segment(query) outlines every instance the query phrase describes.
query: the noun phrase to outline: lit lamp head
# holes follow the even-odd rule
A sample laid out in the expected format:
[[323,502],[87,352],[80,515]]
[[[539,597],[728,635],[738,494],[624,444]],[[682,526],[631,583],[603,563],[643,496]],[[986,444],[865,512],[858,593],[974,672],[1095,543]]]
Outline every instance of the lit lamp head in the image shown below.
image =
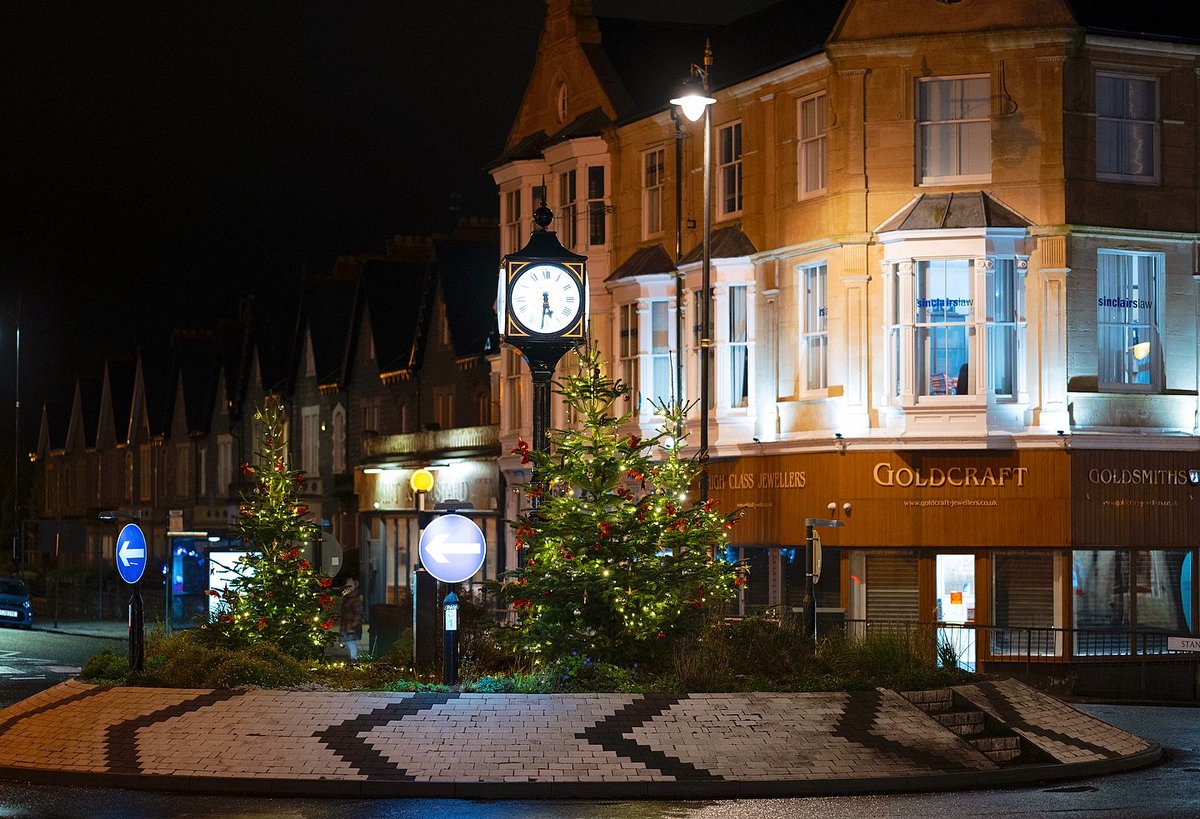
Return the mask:
[[705,109],[716,101],[708,93],[699,77],[690,76],[683,80],[675,97],[670,100],[670,104],[680,106],[685,117],[692,122],[698,121],[704,113]]
[[414,471],[410,478],[410,487],[413,492],[418,493],[426,493],[432,491],[434,484],[434,477],[432,472],[423,468]]

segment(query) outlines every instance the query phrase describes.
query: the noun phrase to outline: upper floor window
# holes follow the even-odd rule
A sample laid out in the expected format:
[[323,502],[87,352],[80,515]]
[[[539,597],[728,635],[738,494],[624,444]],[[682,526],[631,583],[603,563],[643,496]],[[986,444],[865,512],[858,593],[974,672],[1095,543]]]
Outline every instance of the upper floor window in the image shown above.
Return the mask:
[[670,320],[667,300],[655,300],[650,303],[650,320],[651,325],[649,359],[651,376],[651,396],[653,402],[660,405],[670,402],[672,395],[671,363],[672,351],[670,340]]
[[1164,254],[1110,250],[1099,250],[1097,261],[1097,324],[1099,383],[1101,388],[1117,391],[1150,392],[1161,388],[1163,359],[1159,335],[1160,319],[1162,310],[1158,292],[1164,260]]
[[638,334],[639,326],[638,306],[635,302],[619,305],[618,340],[618,348],[621,378],[630,392],[630,396],[636,404],[640,402],[640,391],[639,344]]
[[799,100],[797,133],[798,149],[798,171],[799,197],[803,198],[824,193],[826,188],[827,136],[827,98],[824,92]]
[[589,246],[596,246],[603,245],[606,241],[606,222],[607,210],[605,200],[605,168],[601,166],[592,166],[587,168],[587,192],[588,242]]
[[522,211],[522,193],[520,189],[505,192],[504,199],[504,211],[506,242],[506,247],[510,253],[522,247],[522,230],[523,226]]
[[449,429],[455,427],[455,416],[454,399],[455,387],[439,387],[435,388],[433,397],[434,401],[434,420],[439,429]]
[[719,210],[720,216],[729,216],[742,212],[742,125],[740,121],[721,127],[718,133],[718,160],[717,175]]
[[504,414],[510,430],[518,430],[522,427],[525,402],[523,386],[521,353],[514,348],[506,345],[504,374],[506,379],[503,388]]
[[377,398],[361,404],[361,416],[363,431],[367,434],[375,434],[379,432],[380,428],[380,406]]
[[662,233],[662,203],[664,183],[665,148],[657,148],[643,153],[642,193],[643,237],[648,238]]
[[1105,179],[1152,182],[1158,178],[1158,148],[1159,136],[1157,79],[1150,77],[1097,73],[1096,78],[1096,151],[1097,178]]
[[207,468],[207,446],[200,446],[197,451],[198,456],[197,469],[198,494],[202,497],[208,495]]
[[315,477],[319,471],[319,406],[314,405],[301,408],[301,470],[311,477]]
[[189,456],[190,444],[178,444],[175,449],[175,495],[180,498],[188,497],[190,491],[190,460]]
[[986,307],[988,388],[991,395],[1009,398],[1016,396],[1024,323],[1024,289],[1023,278],[1015,260],[1011,258],[987,259],[990,274],[987,279]]
[[218,463],[217,468],[217,491],[220,496],[228,495],[233,479],[233,440],[230,434],[219,434],[217,442]]
[[[715,408],[715,382],[714,351],[711,345],[713,320],[713,311],[710,309],[707,332],[704,327],[703,316],[704,301],[702,291],[698,290],[692,293],[692,349],[695,379],[689,381],[694,392],[688,396],[693,400],[699,400],[701,356],[705,355],[708,359],[708,379],[707,392],[709,409]],[[711,309],[711,289],[709,293]]]
[[728,350],[730,373],[730,407],[742,407],[747,405],[749,392],[748,377],[749,372],[748,323],[747,302],[748,288],[743,285],[729,287],[729,325],[728,330],[729,346]]
[[577,172],[573,169],[559,174],[559,211],[557,220],[558,234],[563,245],[568,248],[573,248],[577,245],[576,200],[576,186]]
[[920,166],[919,181],[923,184],[989,180],[991,168],[990,77],[924,78],[918,84],[918,111]]
[[801,350],[804,361],[805,389],[811,391],[827,389],[828,383],[827,367],[828,349],[827,298],[827,267],[825,262],[802,267],[800,271],[800,290],[803,301],[801,308]]
[[334,473],[340,474],[346,471],[346,415],[345,410],[339,403],[332,412],[332,469]]

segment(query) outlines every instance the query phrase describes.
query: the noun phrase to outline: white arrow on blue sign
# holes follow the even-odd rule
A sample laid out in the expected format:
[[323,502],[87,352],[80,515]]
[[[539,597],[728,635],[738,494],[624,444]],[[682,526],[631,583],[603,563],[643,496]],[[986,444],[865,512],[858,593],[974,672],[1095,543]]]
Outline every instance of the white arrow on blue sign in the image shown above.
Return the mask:
[[447,514],[435,518],[422,532],[419,543],[419,553],[422,564],[429,574],[439,581],[452,584],[465,581],[477,573],[483,564],[486,552],[486,541],[482,532],[474,522],[463,516],[455,514]]
[[129,584],[137,583],[142,576],[146,567],[147,557],[146,541],[143,533],[139,526],[131,523],[124,526],[118,536],[116,552],[116,559],[118,571],[123,580]]

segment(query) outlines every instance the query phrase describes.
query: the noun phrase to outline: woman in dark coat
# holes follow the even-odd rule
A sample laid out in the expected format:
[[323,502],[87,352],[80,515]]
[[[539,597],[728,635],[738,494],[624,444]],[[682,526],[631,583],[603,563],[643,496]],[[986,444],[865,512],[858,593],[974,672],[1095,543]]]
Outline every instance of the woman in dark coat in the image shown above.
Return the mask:
[[339,617],[339,625],[340,635],[347,648],[351,662],[356,662],[358,654],[358,641],[362,636],[363,598],[358,588],[357,580],[352,577],[346,580],[341,603]]

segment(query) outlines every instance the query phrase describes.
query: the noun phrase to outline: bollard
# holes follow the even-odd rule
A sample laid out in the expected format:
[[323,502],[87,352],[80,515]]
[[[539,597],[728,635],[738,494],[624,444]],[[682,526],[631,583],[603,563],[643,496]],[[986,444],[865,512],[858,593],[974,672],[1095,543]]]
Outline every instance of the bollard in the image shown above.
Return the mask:
[[447,685],[455,685],[458,680],[458,639],[457,630],[458,598],[452,590],[444,599],[443,603],[444,615],[444,642],[443,663],[444,669],[443,682]]

